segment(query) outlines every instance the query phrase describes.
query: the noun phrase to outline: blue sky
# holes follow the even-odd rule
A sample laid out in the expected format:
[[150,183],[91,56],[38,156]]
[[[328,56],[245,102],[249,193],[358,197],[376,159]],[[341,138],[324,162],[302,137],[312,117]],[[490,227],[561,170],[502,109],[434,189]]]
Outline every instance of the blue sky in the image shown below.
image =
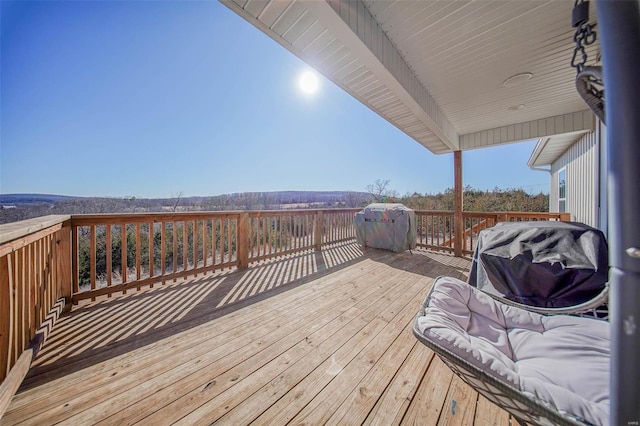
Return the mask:
[[[300,92],[297,78],[310,67],[218,2],[8,2],[1,2],[0,193],[49,193],[84,196],[170,197],[180,192],[187,196],[253,191],[298,190],[362,190],[377,179],[387,179],[398,193],[436,193],[453,186],[453,160],[451,154],[436,156],[321,76],[319,90],[312,96]],[[525,164],[536,142],[530,142],[463,153],[464,183],[480,189],[521,187],[530,192],[548,192],[548,174],[529,170]]]

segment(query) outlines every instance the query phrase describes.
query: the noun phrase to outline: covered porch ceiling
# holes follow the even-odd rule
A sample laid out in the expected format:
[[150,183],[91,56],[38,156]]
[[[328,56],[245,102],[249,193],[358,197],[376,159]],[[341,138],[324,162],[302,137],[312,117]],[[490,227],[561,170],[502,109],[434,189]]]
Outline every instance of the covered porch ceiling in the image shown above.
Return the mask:
[[[595,128],[595,118],[576,92],[574,83],[575,71],[569,66],[574,48],[571,22],[572,0],[528,1],[501,0],[459,1],[440,0],[402,1],[365,0],[344,1],[338,0],[221,0],[224,4],[435,154],[461,151],[535,139],[549,139],[552,147],[557,137],[564,144]],[[587,50],[590,60],[599,54],[599,46],[597,42]],[[592,5],[591,20],[596,21]]]

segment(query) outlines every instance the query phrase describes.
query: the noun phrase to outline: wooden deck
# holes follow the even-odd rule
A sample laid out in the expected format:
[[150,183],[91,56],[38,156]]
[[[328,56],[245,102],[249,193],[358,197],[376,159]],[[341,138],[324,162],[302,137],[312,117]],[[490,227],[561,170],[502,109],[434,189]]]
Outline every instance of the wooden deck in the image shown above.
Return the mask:
[[350,242],[318,252],[309,252],[252,266],[248,270],[202,275],[137,293],[105,299],[79,306],[59,321],[0,424],[150,424],[286,424],[450,424],[509,425],[509,415],[481,397],[453,375],[449,369],[411,334],[411,325],[419,305],[436,276],[449,275],[465,278],[469,260],[423,251],[402,254],[362,249]]

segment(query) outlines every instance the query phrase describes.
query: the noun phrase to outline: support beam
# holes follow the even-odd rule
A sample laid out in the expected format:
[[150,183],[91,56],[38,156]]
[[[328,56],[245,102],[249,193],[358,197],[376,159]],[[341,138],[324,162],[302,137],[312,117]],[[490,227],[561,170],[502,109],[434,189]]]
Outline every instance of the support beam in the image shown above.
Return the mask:
[[11,347],[13,324],[13,304],[12,275],[10,267],[11,263],[10,258],[11,254],[0,257],[0,384],[4,380],[10,369]]
[[458,150],[454,152],[454,255],[457,257],[462,257],[463,253],[463,236],[464,232],[463,205],[463,190],[462,167],[462,151]]
[[57,274],[58,296],[65,298],[65,311],[71,310],[73,289],[72,286],[72,261],[71,238],[71,220],[63,221],[63,226],[56,234],[56,249],[57,255],[56,262]]
[[324,221],[323,220],[323,211],[318,211],[314,218],[314,248],[316,252],[320,252],[322,249],[323,225]]
[[238,221],[237,242],[238,269],[242,270],[248,268],[249,260],[249,247],[250,243],[249,238],[249,216],[248,212],[242,212]]

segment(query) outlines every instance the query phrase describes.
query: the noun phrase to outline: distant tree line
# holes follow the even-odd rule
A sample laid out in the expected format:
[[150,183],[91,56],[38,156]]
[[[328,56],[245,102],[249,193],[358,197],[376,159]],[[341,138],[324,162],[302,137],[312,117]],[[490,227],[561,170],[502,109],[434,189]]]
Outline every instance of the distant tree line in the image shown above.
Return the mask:
[[[490,191],[477,190],[468,184],[463,190],[463,203],[465,211],[478,212],[512,211],[525,212],[547,212],[549,207],[549,195],[541,192],[537,194],[530,194],[520,188],[501,189],[497,187]],[[398,202],[416,210],[441,210],[450,211],[454,209],[454,188],[448,188],[444,191],[436,194],[421,194],[417,192],[400,196],[397,191],[390,188],[390,180],[377,179],[374,183],[367,186],[367,191],[370,195],[370,199],[375,202]]]
[[147,199],[132,197],[115,198],[101,197],[86,197],[78,198],[51,196],[42,196],[24,203],[6,201],[7,196],[0,196],[4,199],[2,206],[10,205],[11,208],[0,208],[0,223],[8,223],[42,216],[58,214],[88,214],[165,212],[245,210],[275,210],[283,208],[315,208],[360,207],[370,201],[370,194],[363,192],[341,191],[283,191],[279,192],[254,192],[227,194],[210,197],[184,197],[180,195],[170,198]]
[[[476,189],[470,186],[465,186],[463,193],[463,199],[464,211],[479,212],[506,212],[510,211],[527,212],[547,212],[549,208],[549,195],[544,193],[530,194],[522,189],[500,189],[496,187],[491,191],[484,191]],[[400,197],[398,201],[413,209],[420,210],[453,210],[454,196],[454,188],[448,188],[444,192],[433,195],[414,193]]]
[[[285,208],[353,208],[362,207],[372,202],[400,202],[411,208],[422,210],[453,210],[453,187],[436,194],[422,194],[417,192],[400,196],[397,191],[391,189],[389,180],[377,180],[374,184],[367,186],[367,192],[336,191],[331,192],[297,191],[269,192],[255,192],[228,194],[211,197],[178,197],[158,199],[146,199],[133,197],[115,198],[100,198],[96,197],[56,199],[46,202],[22,204],[0,209],[0,223],[6,223],[54,214],[144,213],[149,212],[249,210],[273,210]],[[502,189],[496,187],[490,191],[485,191],[466,186],[463,193],[465,211],[508,211],[541,212],[548,211],[549,199],[548,193],[530,194],[520,188]]]

